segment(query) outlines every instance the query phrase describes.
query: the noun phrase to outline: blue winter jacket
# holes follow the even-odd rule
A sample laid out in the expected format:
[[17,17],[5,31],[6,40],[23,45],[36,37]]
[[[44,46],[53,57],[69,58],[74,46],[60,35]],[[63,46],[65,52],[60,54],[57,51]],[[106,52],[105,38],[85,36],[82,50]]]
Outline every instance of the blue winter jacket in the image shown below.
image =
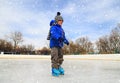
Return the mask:
[[50,28],[50,48],[57,47],[58,47],[62,48],[64,43],[66,44],[69,43],[65,36],[65,35],[64,31],[60,25],[57,24],[53,26]]

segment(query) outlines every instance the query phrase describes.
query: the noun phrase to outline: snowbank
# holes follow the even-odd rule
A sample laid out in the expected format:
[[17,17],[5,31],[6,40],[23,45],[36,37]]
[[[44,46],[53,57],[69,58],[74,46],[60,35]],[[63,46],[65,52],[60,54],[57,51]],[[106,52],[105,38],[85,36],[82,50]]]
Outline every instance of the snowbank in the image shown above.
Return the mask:
[[[99,54],[97,55],[64,55],[64,59],[73,60],[115,60],[120,61],[120,54]],[[45,55],[47,56],[43,55],[0,55],[0,59],[49,59],[52,57],[49,55]]]

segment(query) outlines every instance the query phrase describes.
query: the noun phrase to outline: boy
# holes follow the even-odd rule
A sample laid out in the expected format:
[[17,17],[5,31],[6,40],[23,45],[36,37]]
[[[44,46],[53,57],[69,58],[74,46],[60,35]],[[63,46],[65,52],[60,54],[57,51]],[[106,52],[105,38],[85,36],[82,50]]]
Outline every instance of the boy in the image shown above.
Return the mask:
[[57,12],[57,17],[56,15],[55,20],[56,24],[50,28],[50,41],[51,55],[52,69],[52,75],[55,76],[64,75],[64,70],[61,66],[63,61],[63,55],[62,51],[63,43],[67,44],[68,46],[69,44],[69,43],[65,36],[64,30],[62,28],[63,19],[61,15],[60,17],[60,12]]

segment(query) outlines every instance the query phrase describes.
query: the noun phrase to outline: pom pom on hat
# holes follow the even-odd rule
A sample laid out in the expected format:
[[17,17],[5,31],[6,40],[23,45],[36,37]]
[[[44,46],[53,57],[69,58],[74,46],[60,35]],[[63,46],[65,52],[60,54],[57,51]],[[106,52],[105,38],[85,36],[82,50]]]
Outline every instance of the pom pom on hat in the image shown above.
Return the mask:
[[62,14],[59,12],[57,12],[57,16],[60,16]]
[[62,17],[60,12],[57,12],[57,15],[55,16],[55,20],[57,23],[60,19],[61,20],[63,21],[63,17]]

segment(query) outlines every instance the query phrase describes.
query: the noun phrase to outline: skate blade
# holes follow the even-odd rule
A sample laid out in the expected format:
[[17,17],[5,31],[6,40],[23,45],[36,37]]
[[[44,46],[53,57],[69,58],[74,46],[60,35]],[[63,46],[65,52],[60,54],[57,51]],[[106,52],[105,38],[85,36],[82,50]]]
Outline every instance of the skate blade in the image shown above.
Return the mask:
[[57,77],[59,77],[59,74],[53,74],[52,72],[52,76]]
[[60,75],[64,75],[64,73],[60,73]]

